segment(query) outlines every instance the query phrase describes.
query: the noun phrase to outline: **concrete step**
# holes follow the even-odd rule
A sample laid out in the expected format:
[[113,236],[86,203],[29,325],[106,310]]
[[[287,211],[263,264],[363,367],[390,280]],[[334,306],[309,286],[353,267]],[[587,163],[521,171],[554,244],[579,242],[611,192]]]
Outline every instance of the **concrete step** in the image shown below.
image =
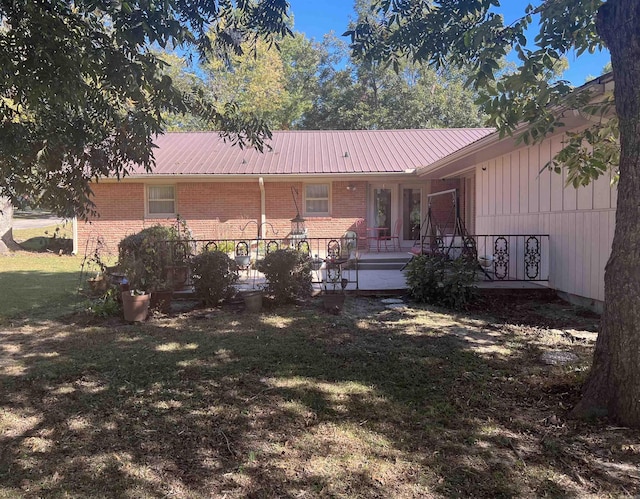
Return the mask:
[[405,256],[384,256],[374,257],[368,256],[365,258],[361,258],[358,260],[360,264],[367,263],[405,263],[411,259],[410,254]]
[[369,270],[401,270],[406,263],[405,261],[389,262],[382,262],[360,261],[358,265],[358,271]]
[[387,256],[382,255],[373,257],[370,256],[365,259],[360,259],[358,263],[358,270],[401,270],[411,258],[409,255],[395,256]]

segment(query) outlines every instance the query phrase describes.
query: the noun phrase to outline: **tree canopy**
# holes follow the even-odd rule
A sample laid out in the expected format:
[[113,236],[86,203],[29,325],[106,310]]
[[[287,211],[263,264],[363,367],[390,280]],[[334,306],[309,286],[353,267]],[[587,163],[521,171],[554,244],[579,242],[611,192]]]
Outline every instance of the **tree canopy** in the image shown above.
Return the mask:
[[[581,401],[573,411],[578,415],[607,415],[625,424],[640,427],[640,334],[640,281],[638,249],[640,245],[640,100],[640,1],[632,0],[543,0],[525,7],[521,18],[507,26],[497,11],[502,2],[498,0],[456,0],[396,2],[377,0],[368,16],[347,33],[352,38],[352,49],[357,56],[376,61],[386,61],[397,67],[403,58],[426,62],[435,67],[468,65],[474,68],[469,82],[479,90],[492,123],[504,134],[517,132],[521,123],[528,123],[521,136],[525,141],[540,140],[563,125],[563,110],[581,108],[592,115],[594,124],[581,133],[572,133],[565,149],[551,164],[554,169],[567,168],[573,185],[586,183],[613,167],[619,170],[616,224],[611,253],[605,272],[605,306],[591,372]],[[549,74],[560,59],[572,51],[578,55],[606,47],[610,50],[615,84],[614,99],[594,104],[588,91],[574,92],[567,81],[548,79]],[[513,48],[521,62],[515,72],[496,79],[498,63]],[[537,22],[538,31],[533,40],[528,39],[529,30]],[[610,120],[607,114],[615,104],[615,113]]]
[[[343,42],[327,37],[323,46],[324,52],[319,69],[317,91],[314,97],[313,105],[302,118],[300,127],[308,129],[394,129],[417,128],[466,127],[483,126],[485,117],[475,103],[476,93],[464,87],[465,71],[441,69],[437,71],[422,64],[414,64],[404,60],[398,67],[398,71],[377,62],[353,57],[345,57]],[[336,59],[347,62],[345,64],[336,63]]]
[[[587,130],[569,137],[571,154],[566,153],[548,165],[557,170],[562,165],[568,169],[568,180],[576,186],[585,184],[605,173],[618,162],[617,119],[598,119],[608,114],[614,103],[609,98],[594,105],[588,92],[575,92],[571,83],[555,76],[569,53],[581,54],[603,49],[605,44],[596,31],[596,15],[602,0],[548,0],[524,7],[522,17],[507,26],[497,10],[501,2],[497,0],[464,0],[455,2],[376,2],[367,15],[360,15],[360,22],[345,34],[351,37],[353,52],[359,57],[373,61],[383,61],[399,70],[407,59],[437,68],[466,67],[469,78],[467,83],[479,92],[478,102],[488,117],[487,124],[495,127],[503,134],[512,134],[522,122],[530,125],[521,132],[520,138],[526,142],[539,140],[563,125],[563,114],[557,112],[558,108],[581,108],[583,112],[595,116],[597,121]],[[517,54],[518,64],[515,70],[502,72],[500,63],[512,49]],[[540,28],[533,41],[527,34],[536,22]]]
[[153,165],[153,137],[163,130],[165,112],[188,112],[210,124],[236,143],[260,146],[269,129],[260,120],[239,114],[233,101],[221,105],[200,89],[178,88],[163,70],[164,64],[154,51],[154,47],[191,49],[202,57],[214,57],[224,60],[241,55],[247,44],[251,47],[259,38],[269,43],[288,34],[287,15],[288,3],[284,0],[260,0],[255,2],[171,0],[150,3],[136,0],[116,2],[98,0],[70,2],[59,0],[41,2],[24,1],[0,1],[0,194],[8,196],[16,206],[25,201],[47,207],[62,215],[84,215],[91,206],[89,181],[104,176],[123,177],[134,162],[149,168]]
[[[475,103],[477,93],[463,86],[467,76],[463,70],[435,70],[420,64],[403,63],[401,71],[396,73],[391,68],[350,57],[345,43],[332,35],[327,35],[322,42],[309,41],[301,32],[278,40],[278,48],[259,42],[254,52],[231,57],[227,63],[218,60],[202,65],[197,75],[187,67],[185,60],[170,54],[162,57],[172,63],[167,71],[175,81],[197,85],[206,93],[214,94],[219,102],[235,102],[240,116],[258,116],[272,129],[367,129],[465,127],[482,126],[486,117]],[[208,129],[207,125],[192,115],[174,113],[167,116],[168,130]]]

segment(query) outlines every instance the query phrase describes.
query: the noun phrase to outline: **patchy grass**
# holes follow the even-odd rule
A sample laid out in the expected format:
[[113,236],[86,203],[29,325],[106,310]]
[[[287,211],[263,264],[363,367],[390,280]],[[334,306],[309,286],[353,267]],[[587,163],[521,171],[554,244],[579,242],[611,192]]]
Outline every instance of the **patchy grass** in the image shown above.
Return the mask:
[[[109,496],[150,497],[172,495],[183,497],[465,497],[551,496],[600,497],[639,493],[640,436],[635,432],[597,422],[589,425],[566,419],[567,410],[576,400],[592,351],[592,343],[570,337],[566,331],[594,330],[594,318],[575,316],[574,311],[558,303],[519,309],[530,321],[551,311],[563,330],[523,325],[519,317],[508,321],[487,316],[455,315],[422,306],[389,311],[378,300],[349,298],[342,316],[328,316],[317,306],[281,308],[265,315],[243,315],[234,310],[196,311],[132,326],[116,321],[97,326],[76,321],[3,328],[0,339],[0,496]],[[571,367],[542,365],[540,353],[549,349],[575,352],[581,360]]]
[[51,319],[70,313],[74,305],[79,300],[77,291],[80,284],[81,257],[63,256],[25,252],[20,251],[0,256],[0,324],[8,320],[27,316],[33,319]]

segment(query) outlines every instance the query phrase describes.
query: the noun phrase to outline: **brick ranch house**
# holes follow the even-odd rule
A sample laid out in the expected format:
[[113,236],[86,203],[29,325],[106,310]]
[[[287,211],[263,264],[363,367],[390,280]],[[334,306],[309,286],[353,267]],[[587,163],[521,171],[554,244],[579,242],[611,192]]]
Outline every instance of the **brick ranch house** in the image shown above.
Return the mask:
[[[588,126],[590,118],[570,109],[563,110],[564,126],[540,143],[528,146],[488,129],[453,129],[358,131],[276,131],[264,152],[230,146],[213,133],[170,133],[157,138],[156,167],[152,173],[137,170],[121,181],[105,179],[93,185],[95,205],[100,216],[89,221],[74,223],[74,250],[82,254],[99,236],[113,254],[122,238],[154,223],[171,224],[178,214],[187,221],[195,239],[226,239],[255,238],[258,223],[278,233],[262,233],[262,237],[287,238],[297,209],[291,191],[299,192],[298,203],[310,238],[340,238],[347,230],[358,233],[360,250],[368,249],[367,227],[386,226],[390,232],[399,220],[402,225],[398,240],[403,250],[411,249],[416,238],[416,214],[424,221],[429,203],[435,218],[450,219],[451,196],[432,197],[433,193],[456,189],[459,200],[459,213],[468,233],[477,236],[479,254],[502,258],[503,271],[521,276],[532,264],[545,285],[586,306],[600,309],[604,299],[604,271],[613,239],[617,190],[605,176],[578,189],[566,185],[566,172],[559,176],[543,168],[562,146],[566,133]],[[613,80],[608,74],[585,85],[596,97],[612,92]],[[535,235],[542,248],[535,256],[527,253],[528,236]],[[501,255],[497,239],[503,235],[513,241]],[[247,234],[240,231],[250,220],[255,223]]]
[[[469,226],[473,226],[470,185],[464,178],[422,179],[415,172],[490,134],[492,129],[432,129],[424,130],[349,131],[283,131],[274,133],[263,153],[230,145],[213,132],[168,133],[157,138],[156,166],[151,174],[139,169],[120,181],[105,179],[93,184],[94,200],[99,217],[77,224],[76,250],[82,254],[99,236],[111,253],[116,253],[118,243],[123,237],[150,225],[174,223],[177,215],[188,223],[195,239],[237,239],[256,236],[257,223],[262,225],[264,237],[287,237],[291,230],[291,219],[296,216],[296,202],[306,222],[308,238],[339,238],[347,231],[354,231],[359,235],[361,249],[367,249],[367,227],[387,226],[391,232],[399,219],[403,222],[399,236],[401,246],[406,249],[412,246],[416,237],[416,212],[421,220],[426,212],[426,196],[431,193],[455,188],[459,190],[462,208]],[[435,200],[431,209],[447,217],[451,203],[449,199]],[[256,222],[242,232],[249,221]]]

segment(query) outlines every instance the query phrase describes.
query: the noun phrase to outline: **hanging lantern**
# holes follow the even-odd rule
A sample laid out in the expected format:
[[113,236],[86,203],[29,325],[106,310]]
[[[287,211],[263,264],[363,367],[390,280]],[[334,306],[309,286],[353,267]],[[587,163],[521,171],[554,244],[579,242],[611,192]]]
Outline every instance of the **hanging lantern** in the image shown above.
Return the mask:
[[296,198],[299,194],[296,188],[292,186],[291,188],[291,192],[293,200],[296,210],[296,216],[290,220],[291,224],[291,235],[302,235],[306,234],[305,219],[301,217],[299,211],[298,202]]
[[305,219],[301,217],[299,213],[294,218],[290,220],[291,224],[291,235],[302,235],[306,233]]

